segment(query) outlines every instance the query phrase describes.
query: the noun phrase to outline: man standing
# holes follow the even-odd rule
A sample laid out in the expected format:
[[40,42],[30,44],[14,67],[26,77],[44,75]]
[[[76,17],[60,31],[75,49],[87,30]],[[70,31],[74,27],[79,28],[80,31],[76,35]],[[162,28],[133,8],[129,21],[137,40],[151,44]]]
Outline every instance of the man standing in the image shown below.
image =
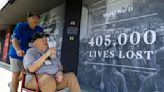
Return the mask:
[[139,92],[164,92],[164,55],[163,57],[164,53],[164,47],[162,47],[157,51],[156,56],[156,62],[160,67],[160,68],[156,73],[152,74],[145,79],[141,87],[140,88]]
[[13,37],[11,46],[10,47],[9,54],[11,67],[10,67],[12,74],[12,84],[11,86],[12,92],[17,92],[17,91],[19,84],[19,78],[21,71],[22,67],[22,63],[23,57],[24,56],[26,52],[29,47],[29,42],[33,34],[37,32],[43,32],[43,29],[39,26],[37,26],[38,22],[39,22],[40,16],[37,14],[33,12],[29,12],[31,13],[28,13],[27,18],[27,22],[21,22],[17,24],[14,30],[12,37]]

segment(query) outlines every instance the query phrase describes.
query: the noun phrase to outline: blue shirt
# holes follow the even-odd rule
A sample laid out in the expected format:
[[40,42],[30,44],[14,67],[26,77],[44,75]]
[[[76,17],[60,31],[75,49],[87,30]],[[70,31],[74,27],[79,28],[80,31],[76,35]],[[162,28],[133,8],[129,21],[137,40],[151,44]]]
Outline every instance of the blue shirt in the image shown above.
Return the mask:
[[[29,47],[28,44],[29,46],[29,42],[33,34],[37,32],[43,32],[43,28],[39,26],[37,26],[33,29],[31,29],[28,22],[21,22],[17,24],[13,32],[13,33],[12,37],[17,39],[19,41],[20,47],[20,48],[26,52]],[[17,56],[16,50],[15,49],[11,43],[9,51],[9,56],[13,58],[16,58],[22,61],[23,59],[23,57],[21,57]]]

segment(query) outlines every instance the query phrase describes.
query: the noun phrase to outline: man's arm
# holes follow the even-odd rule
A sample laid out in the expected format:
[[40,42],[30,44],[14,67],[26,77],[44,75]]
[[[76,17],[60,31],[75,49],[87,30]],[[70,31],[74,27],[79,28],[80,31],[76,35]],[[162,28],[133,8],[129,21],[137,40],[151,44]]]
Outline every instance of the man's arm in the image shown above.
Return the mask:
[[13,46],[15,49],[18,56],[24,56],[25,52],[22,50],[21,50],[19,42],[16,38],[13,38],[12,42]]
[[59,71],[56,73],[55,78],[58,83],[62,81],[64,76],[63,75],[63,67],[59,59],[56,59],[56,61],[58,64]]
[[44,54],[44,55],[39,58],[39,59],[34,62],[36,63],[34,63],[28,67],[28,71],[33,73],[37,70],[43,65],[45,61],[49,56],[48,54]]
[[[33,63],[27,68],[29,72],[33,72],[32,73],[37,71],[44,63],[48,57],[50,57],[53,52],[54,49],[52,48],[51,47],[48,51],[37,60]],[[25,56],[25,58],[29,58],[27,57]],[[27,62],[28,62],[28,61],[27,60]]]
[[21,49],[19,43],[19,41],[15,38],[13,38],[12,41],[12,43],[16,51],[22,50]]
[[14,49],[15,49],[18,56],[24,56],[25,52],[22,50],[21,49],[19,41],[21,38],[21,34],[22,30],[21,32],[22,23],[18,23],[15,28],[12,36],[13,37],[12,42]]
[[59,59],[57,60],[58,64],[59,71],[63,72],[63,65],[61,63]]

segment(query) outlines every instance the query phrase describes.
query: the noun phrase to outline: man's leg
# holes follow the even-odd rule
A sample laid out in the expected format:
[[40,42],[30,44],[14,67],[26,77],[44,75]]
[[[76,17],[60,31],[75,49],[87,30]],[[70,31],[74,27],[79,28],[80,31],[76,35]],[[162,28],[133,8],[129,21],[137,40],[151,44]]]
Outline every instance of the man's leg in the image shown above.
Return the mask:
[[19,78],[20,72],[13,72],[12,75],[12,86],[11,84],[12,88],[11,87],[12,91],[13,92],[17,92],[19,84]]
[[73,73],[66,73],[65,75],[64,73],[63,81],[57,84],[57,89],[60,90],[66,88],[64,87],[68,87],[69,88],[71,92],[81,92],[80,89],[79,83],[75,74]]
[[19,79],[22,68],[22,61],[19,60],[14,58],[10,58],[10,62],[11,66],[10,68],[12,73],[12,83],[11,88],[12,92],[17,92],[19,84]]
[[[20,72],[14,72],[16,73],[15,75],[13,71],[12,75],[12,80],[14,81],[15,77],[14,79],[13,76],[19,76],[19,81],[23,80],[22,79],[22,70],[20,74],[16,74]],[[14,83],[14,82],[9,82],[8,85],[10,89],[10,92],[12,92],[12,83]],[[16,84],[18,84],[17,82]]]
[[[56,90],[56,82],[53,76],[45,74],[39,74],[41,75],[37,75],[37,76],[39,83],[39,88],[41,89],[38,89],[42,91],[40,92],[55,92]],[[28,84],[25,84],[25,87],[31,89],[36,90],[36,86],[37,88],[36,84],[37,86],[35,76],[33,76],[31,80],[26,83]]]

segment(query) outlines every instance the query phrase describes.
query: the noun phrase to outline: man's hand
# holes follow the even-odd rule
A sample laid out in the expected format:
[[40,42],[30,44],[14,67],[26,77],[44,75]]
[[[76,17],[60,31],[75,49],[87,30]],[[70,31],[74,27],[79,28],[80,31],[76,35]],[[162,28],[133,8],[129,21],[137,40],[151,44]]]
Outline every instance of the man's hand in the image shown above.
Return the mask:
[[55,78],[57,82],[58,83],[62,81],[63,79],[63,72],[59,71],[55,76]]
[[25,54],[26,53],[22,50],[18,50],[17,53],[18,56],[24,56]]
[[50,47],[46,53],[48,57],[52,55],[55,55],[56,53],[56,49],[52,47],[51,48]]

